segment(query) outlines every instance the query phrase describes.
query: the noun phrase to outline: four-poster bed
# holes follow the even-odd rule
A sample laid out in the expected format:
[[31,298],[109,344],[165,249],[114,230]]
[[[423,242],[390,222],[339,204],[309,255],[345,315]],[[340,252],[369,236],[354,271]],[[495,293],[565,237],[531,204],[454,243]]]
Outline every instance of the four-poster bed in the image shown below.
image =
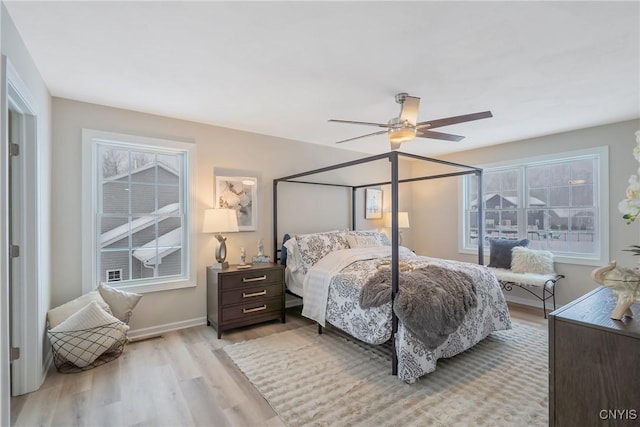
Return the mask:
[[[363,232],[333,232],[298,236],[298,244],[309,237],[316,239],[313,245],[331,238],[330,247],[316,259],[306,263],[304,274],[305,293],[303,297],[304,311],[309,307],[308,313],[316,312],[311,318],[319,322],[319,332],[325,320],[323,309],[327,312],[326,320],[341,329],[364,341],[377,344],[384,333],[370,339],[358,333],[357,329],[370,331],[371,326],[381,319],[390,318],[390,337],[393,348],[392,373],[407,382],[414,382],[418,377],[434,370],[436,360],[441,357],[450,357],[470,347],[495,330],[510,328],[510,320],[503,294],[495,277],[483,264],[483,241],[479,238],[478,251],[478,265],[418,256],[399,245],[398,217],[400,184],[434,179],[476,174],[478,183],[478,198],[482,197],[482,169],[474,167],[395,151],[313,170],[273,180],[273,230],[274,254],[279,253],[278,208],[278,184],[283,182],[307,185],[335,186],[351,189],[351,229],[356,228],[356,194],[359,189],[387,185],[391,186],[391,243],[385,248],[361,248],[342,250],[334,250],[351,247],[342,243],[342,237],[350,235],[352,239],[377,239]],[[400,260],[403,265],[418,269],[439,268],[459,271],[473,282],[471,286],[478,294],[477,307],[470,309],[460,326],[442,345],[436,348],[425,347],[404,323],[400,324],[396,312],[396,305],[401,277]],[[389,262],[390,304],[363,310],[347,299],[362,293],[361,285],[379,270],[380,264],[377,257],[386,255]],[[316,180],[321,174],[377,161],[388,159],[390,166],[390,179],[354,185],[333,182],[327,179]],[[456,169],[452,172],[407,178],[399,178],[400,157],[437,164]],[[399,352],[401,356],[402,373],[398,376]],[[482,205],[478,205],[478,218],[482,218]],[[482,235],[483,222],[479,221],[478,232]],[[361,326],[355,328],[350,326],[348,322],[354,322]],[[324,301],[313,293],[324,294]],[[341,319],[339,313],[343,313],[348,320]],[[409,278],[403,273],[403,280]]]

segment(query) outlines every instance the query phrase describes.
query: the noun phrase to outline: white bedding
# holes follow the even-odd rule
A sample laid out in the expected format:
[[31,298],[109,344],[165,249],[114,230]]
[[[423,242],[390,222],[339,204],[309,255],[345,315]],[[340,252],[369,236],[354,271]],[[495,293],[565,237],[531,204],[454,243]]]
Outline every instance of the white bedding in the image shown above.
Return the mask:
[[[332,252],[324,257],[308,270],[303,283],[304,307],[303,305],[302,315],[318,322],[320,325],[325,326],[329,286],[332,278],[346,267],[358,261],[384,258],[391,256],[391,246],[377,246],[375,247],[365,247],[350,249],[345,249]],[[413,253],[408,248],[400,247],[399,251],[403,257]]]
[[304,296],[303,291],[303,284],[305,275],[302,270],[297,270],[293,271],[288,265],[285,269],[285,281],[287,289],[294,294],[302,298]]

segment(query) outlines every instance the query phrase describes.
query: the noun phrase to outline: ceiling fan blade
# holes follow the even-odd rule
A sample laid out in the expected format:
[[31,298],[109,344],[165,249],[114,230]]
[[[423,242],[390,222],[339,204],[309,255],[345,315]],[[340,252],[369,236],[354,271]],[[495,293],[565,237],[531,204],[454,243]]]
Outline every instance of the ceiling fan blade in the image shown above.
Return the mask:
[[336,144],[347,142],[375,135],[384,134],[388,132],[387,130],[382,130],[384,131],[380,131],[356,137],[343,140],[336,142]]
[[382,127],[389,128],[388,124],[386,124],[367,122],[354,121],[344,120],[330,119],[327,121],[332,122],[340,123],[353,124]]
[[427,130],[421,130],[416,133],[416,137],[435,139],[451,141],[459,141],[465,138],[463,136],[455,135]]
[[415,126],[417,122],[418,113],[420,101],[420,98],[406,95],[402,104],[400,116],[400,123],[408,122],[411,126]]
[[450,125],[465,122],[477,120],[487,118],[493,117],[491,111],[485,111],[481,112],[451,117],[421,122],[416,125],[418,129],[425,127],[431,129]]

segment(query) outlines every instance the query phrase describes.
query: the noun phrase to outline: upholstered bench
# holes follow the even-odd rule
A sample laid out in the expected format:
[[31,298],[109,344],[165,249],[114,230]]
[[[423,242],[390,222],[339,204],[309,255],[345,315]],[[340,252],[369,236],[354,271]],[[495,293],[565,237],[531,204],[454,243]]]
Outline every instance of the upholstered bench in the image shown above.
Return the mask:
[[556,307],[555,296],[555,287],[557,283],[564,275],[555,273],[549,274],[523,273],[514,273],[511,269],[495,268],[490,267],[498,280],[503,290],[509,291],[513,290],[513,286],[517,286],[526,291],[537,298],[542,301],[544,318],[547,318],[546,307],[546,301],[551,298],[554,311]]
[[566,276],[555,273],[553,255],[550,251],[531,249],[527,247],[529,241],[525,239],[516,241],[501,239],[490,239],[490,261],[489,268],[495,275],[503,290],[510,291],[516,286],[526,291],[541,301],[544,317],[547,318],[546,303],[551,298],[554,311],[556,307],[555,296],[555,290],[557,282]]

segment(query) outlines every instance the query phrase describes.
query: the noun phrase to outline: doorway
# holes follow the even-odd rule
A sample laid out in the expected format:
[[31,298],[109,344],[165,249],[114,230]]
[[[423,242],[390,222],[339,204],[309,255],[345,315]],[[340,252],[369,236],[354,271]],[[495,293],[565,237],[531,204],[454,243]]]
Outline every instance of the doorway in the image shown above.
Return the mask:
[[42,307],[42,293],[40,289],[40,262],[41,236],[38,217],[40,211],[39,200],[39,178],[37,132],[37,117],[25,86],[7,59],[3,56],[4,86],[6,103],[3,103],[3,118],[5,125],[5,142],[8,152],[8,184],[7,188],[8,214],[8,246],[9,342],[11,356],[20,356],[10,362],[10,384],[12,396],[24,394],[38,389],[44,378],[43,348],[44,326],[43,312],[47,309]]

